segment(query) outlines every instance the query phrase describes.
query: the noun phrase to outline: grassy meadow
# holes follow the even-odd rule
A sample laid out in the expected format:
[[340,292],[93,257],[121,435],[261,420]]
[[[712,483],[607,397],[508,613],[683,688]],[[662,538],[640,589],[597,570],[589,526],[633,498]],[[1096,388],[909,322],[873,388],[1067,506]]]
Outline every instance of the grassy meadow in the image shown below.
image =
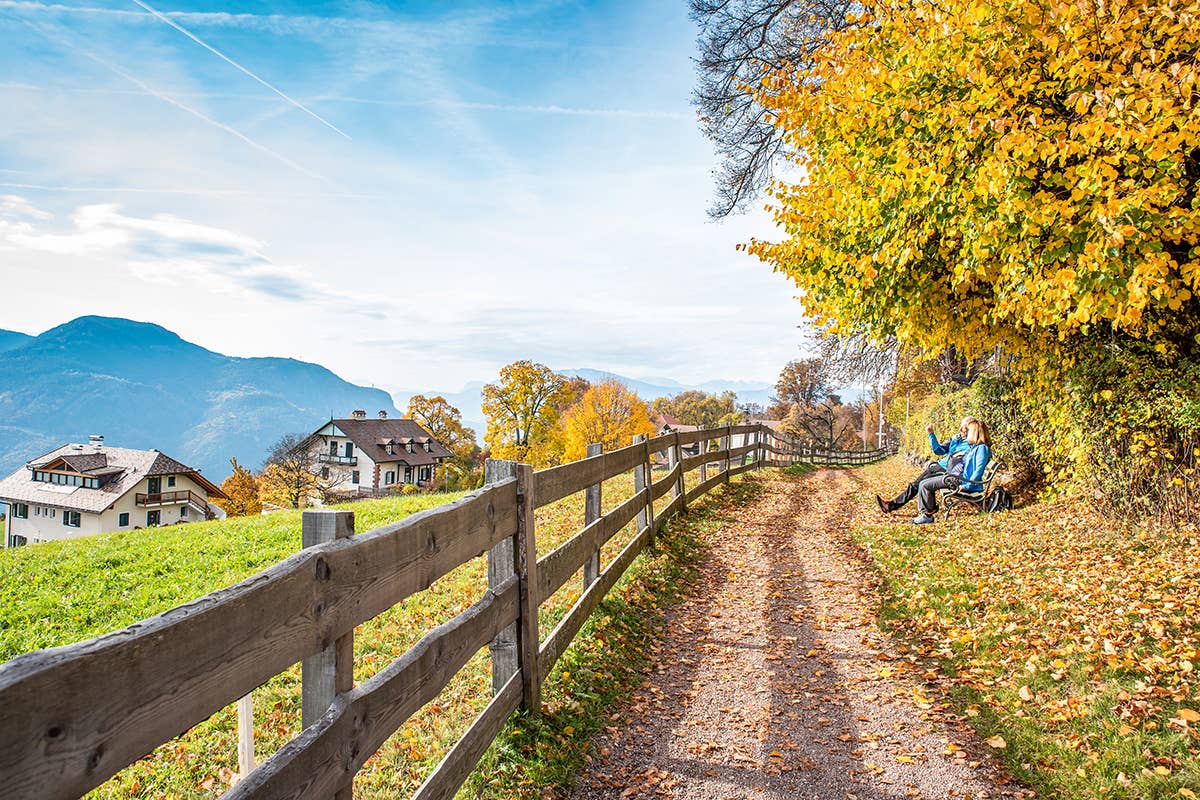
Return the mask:
[[[1195,527],[1130,526],[1099,518],[1084,501],[1067,499],[1045,504],[1020,496],[1017,510],[993,516],[958,510],[950,522],[916,528],[902,512],[853,532],[884,578],[882,623],[919,658],[939,664],[948,702],[980,731],[1017,776],[1044,796],[1071,798],[1194,798],[1200,795],[1200,533]],[[863,508],[870,515],[875,491],[888,497],[916,472],[895,458],[864,470]]]
[[[300,546],[300,511],[263,515],[34,545],[0,552],[0,645],[4,661],[27,651],[70,643],[115,630],[248,577],[294,553]],[[663,602],[687,583],[682,578],[698,540],[666,537],[653,556],[640,558],[588,627],[602,630],[597,642],[570,649],[546,686],[547,720],[511,724],[490,757],[489,781],[477,780],[472,795],[519,797],[550,780],[561,780],[580,764],[600,706],[636,684],[631,672],[647,657],[643,651]],[[423,708],[368,761],[356,780],[355,797],[382,800],[410,795],[490,699],[490,659],[485,648],[452,680],[437,700]],[[175,800],[216,797],[236,779],[236,710],[233,704],[126,769],[90,794],[89,798],[164,798]],[[434,584],[355,630],[355,680],[360,683],[391,663],[427,632],[475,602],[486,590],[486,559],[466,563]],[[256,761],[261,762],[300,732],[300,667],[296,665],[253,692]],[[352,503],[357,531],[366,531],[452,500],[455,494],[400,497]],[[539,553],[544,554],[583,528],[583,494],[574,495],[538,510],[536,520]],[[581,579],[578,575],[543,604],[539,620],[544,637],[580,595]],[[632,495],[632,477],[627,474],[604,483],[603,512],[611,510]],[[605,565],[633,536],[632,522],[603,551]],[[577,721],[550,738],[559,744],[546,752],[547,731],[564,714]],[[689,488],[699,481],[695,473],[686,477]],[[594,679],[583,686],[576,683],[584,675]],[[704,514],[690,515],[700,524]]]

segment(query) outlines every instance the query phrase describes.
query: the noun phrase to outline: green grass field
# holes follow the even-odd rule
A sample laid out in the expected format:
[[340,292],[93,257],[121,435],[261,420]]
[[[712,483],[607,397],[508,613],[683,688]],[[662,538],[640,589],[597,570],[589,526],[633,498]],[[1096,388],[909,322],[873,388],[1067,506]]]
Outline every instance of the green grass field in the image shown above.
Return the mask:
[[[882,623],[914,652],[937,663],[944,676],[946,701],[973,724],[1019,778],[1048,798],[1197,798],[1200,792],[1200,531],[1192,527],[1128,526],[1099,518],[1087,503],[1072,499],[1043,503],[1020,497],[1017,510],[999,515],[957,512],[950,522],[916,528],[901,514],[854,531],[885,579]],[[894,459],[863,470],[868,483],[860,501],[872,516],[872,491],[890,497],[914,472]]]
[[[0,646],[4,660],[32,650],[72,643],[120,628],[249,577],[299,550],[301,512],[283,512],[264,516],[192,524],[42,544],[0,552]],[[547,686],[548,707],[577,718],[573,748],[551,753],[529,741],[530,724],[506,734],[493,759],[493,781],[477,783],[472,793],[503,797],[525,794],[532,775],[539,775],[538,785],[569,774],[578,764],[592,726],[585,718],[599,719],[598,705],[621,691],[651,629],[645,621],[658,619],[660,601],[677,590],[695,540],[686,539],[638,562],[601,615],[605,645],[571,650]],[[455,677],[437,699],[417,713],[368,761],[356,780],[355,797],[380,800],[409,796],[490,699],[490,660],[485,648]],[[212,798],[228,788],[236,770],[236,713],[233,704],[124,770],[88,796],[92,798]],[[385,667],[431,629],[468,607],[486,590],[486,561],[480,558],[459,567],[422,593],[406,600],[355,630],[355,678],[359,683]],[[297,664],[253,693],[256,760],[263,761],[300,731],[300,670]],[[419,495],[353,503],[357,531],[362,532],[452,500],[459,495]],[[538,552],[544,554],[579,531],[583,524],[583,498],[581,493],[537,510]],[[544,637],[580,595],[578,576],[544,602],[539,617]],[[605,482],[603,511],[611,510],[633,494],[630,475]],[[633,536],[631,523],[603,551],[605,565]],[[563,671],[596,677],[592,684],[559,686]],[[689,488],[699,480],[694,473],[687,478]],[[547,731],[544,722],[532,730]]]

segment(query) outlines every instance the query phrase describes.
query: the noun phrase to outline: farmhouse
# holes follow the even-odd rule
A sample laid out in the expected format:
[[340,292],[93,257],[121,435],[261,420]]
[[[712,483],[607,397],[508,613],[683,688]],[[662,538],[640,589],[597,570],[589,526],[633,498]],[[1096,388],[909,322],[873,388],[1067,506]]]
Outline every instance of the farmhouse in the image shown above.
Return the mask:
[[210,497],[225,497],[221,490],[192,468],[156,450],[140,450],[106,447],[101,436],[93,436],[88,444],[67,444],[35,459],[0,482],[0,502],[7,504],[9,509],[5,547],[212,518],[220,513],[208,503]]
[[380,411],[377,418],[368,418],[365,411],[355,410],[349,419],[332,419],[308,437],[301,446],[309,452],[323,482],[342,491],[364,494],[383,493],[404,485],[422,486],[434,482],[438,465],[453,455],[416,421],[407,418],[389,419],[385,411]]

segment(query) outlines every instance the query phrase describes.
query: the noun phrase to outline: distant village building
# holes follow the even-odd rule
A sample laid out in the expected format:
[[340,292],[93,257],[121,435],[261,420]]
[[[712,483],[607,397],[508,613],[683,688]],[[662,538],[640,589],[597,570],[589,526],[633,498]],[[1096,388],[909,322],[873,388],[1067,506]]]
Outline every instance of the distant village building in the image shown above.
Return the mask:
[[101,533],[202,520],[224,515],[209,503],[210,497],[225,497],[221,489],[203,477],[200,472],[156,450],[137,450],[105,446],[102,436],[93,436],[88,444],[68,444],[36,458],[0,482],[0,502],[8,505],[7,535],[4,542],[5,547],[92,535]]
[[337,491],[360,494],[382,494],[399,489],[404,485],[424,486],[435,481],[437,467],[453,455],[416,421],[407,418],[389,419],[385,411],[380,411],[377,418],[368,418],[365,411],[356,409],[348,419],[332,419],[308,437],[301,446],[309,452],[323,482]]

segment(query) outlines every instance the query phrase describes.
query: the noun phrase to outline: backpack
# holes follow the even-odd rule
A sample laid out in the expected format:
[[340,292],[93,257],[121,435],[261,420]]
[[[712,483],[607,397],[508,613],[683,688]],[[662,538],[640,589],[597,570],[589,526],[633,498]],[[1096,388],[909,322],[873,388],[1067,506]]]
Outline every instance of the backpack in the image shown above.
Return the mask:
[[1003,486],[994,488],[983,501],[983,510],[988,513],[994,513],[1004,511],[1010,511],[1013,507],[1013,500],[1011,495]]

